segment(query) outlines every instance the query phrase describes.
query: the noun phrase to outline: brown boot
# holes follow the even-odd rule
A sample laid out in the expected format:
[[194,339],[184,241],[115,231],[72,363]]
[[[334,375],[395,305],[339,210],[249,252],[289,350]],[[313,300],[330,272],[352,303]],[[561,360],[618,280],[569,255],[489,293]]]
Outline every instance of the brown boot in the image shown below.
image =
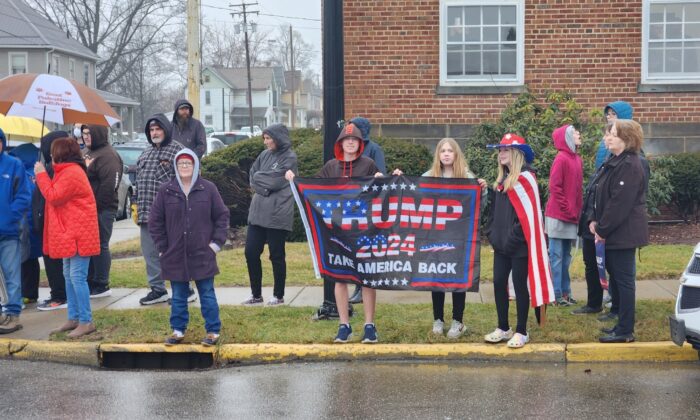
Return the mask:
[[79,326],[79,324],[77,320],[67,320],[66,322],[59,327],[55,329],[51,330],[50,334],[53,334],[73,330]]
[[22,325],[19,322],[19,315],[0,315],[0,334],[7,334],[12,333],[21,329],[22,329]]
[[78,338],[96,331],[94,323],[91,322],[87,323],[81,323],[71,332],[67,336],[70,338]]

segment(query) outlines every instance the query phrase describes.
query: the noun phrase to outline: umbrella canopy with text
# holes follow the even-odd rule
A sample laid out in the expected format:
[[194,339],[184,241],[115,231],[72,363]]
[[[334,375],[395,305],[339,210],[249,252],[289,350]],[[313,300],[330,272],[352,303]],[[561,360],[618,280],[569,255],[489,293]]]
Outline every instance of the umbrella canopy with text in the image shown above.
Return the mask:
[[64,124],[80,123],[110,126],[121,120],[111,107],[97,92],[78,82],[53,75],[45,74],[18,74],[6,77],[0,80],[0,113],[9,116],[16,116],[31,117],[40,120]]

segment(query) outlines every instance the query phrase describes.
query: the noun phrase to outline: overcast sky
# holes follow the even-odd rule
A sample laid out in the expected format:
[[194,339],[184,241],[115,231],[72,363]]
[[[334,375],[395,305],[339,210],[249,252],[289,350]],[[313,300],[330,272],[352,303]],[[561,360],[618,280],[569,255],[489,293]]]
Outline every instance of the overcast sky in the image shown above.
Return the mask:
[[[321,74],[321,0],[249,0],[245,3],[258,3],[257,5],[247,7],[248,10],[259,11],[259,15],[250,16],[249,20],[258,24],[258,31],[276,32],[280,25],[291,26],[301,33],[305,41],[312,44],[316,52],[314,60],[313,68],[316,73]],[[242,19],[237,17],[235,21],[225,9],[230,9],[230,4],[241,4],[244,0],[200,0],[202,7],[203,22],[216,22],[220,24],[233,24],[238,22]]]

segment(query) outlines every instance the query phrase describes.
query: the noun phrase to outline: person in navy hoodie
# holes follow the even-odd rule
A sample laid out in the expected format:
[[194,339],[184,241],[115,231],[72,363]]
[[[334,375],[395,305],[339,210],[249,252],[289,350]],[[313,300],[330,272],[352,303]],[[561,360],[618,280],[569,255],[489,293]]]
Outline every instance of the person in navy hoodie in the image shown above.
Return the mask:
[[6,334],[14,332],[22,328],[19,319],[22,305],[21,286],[21,261],[20,226],[30,205],[30,195],[25,170],[20,160],[6,154],[7,140],[4,133],[0,128],[0,216],[0,265],[5,281],[4,285],[7,292],[7,303],[2,306],[2,315],[0,319],[0,334]]
[[571,294],[569,268],[571,261],[571,253],[572,243],[577,237],[577,231],[578,221],[582,206],[583,164],[581,157],[576,153],[576,149],[581,143],[581,136],[578,130],[572,125],[565,125],[558,128],[552,133],[553,143],[558,152],[551,167],[549,181],[549,197],[545,210],[545,232],[549,238],[549,253],[556,303],[560,306],[569,306],[576,303]]

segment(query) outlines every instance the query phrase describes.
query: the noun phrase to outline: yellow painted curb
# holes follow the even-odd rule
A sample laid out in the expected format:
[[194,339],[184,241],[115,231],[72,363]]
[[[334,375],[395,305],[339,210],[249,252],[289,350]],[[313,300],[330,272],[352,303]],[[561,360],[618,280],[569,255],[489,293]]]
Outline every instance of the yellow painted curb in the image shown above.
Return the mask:
[[18,340],[10,340],[8,354],[4,356],[14,359],[53,362],[91,366],[100,367],[98,349],[98,343],[80,342],[60,342],[29,340]]
[[11,340],[7,339],[0,339],[0,358],[6,358],[10,356],[9,349]]
[[371,360],[386,359],[425,360],[443,359],[456,360],[499,360],[553,362],[565,362],[565,346],[561,344],[531,344],[521,349],[509,349],[505,345],[471,344],[377,344],[373,345],[359,344],[334,345],[330,344],[230,344],[219,346],[219,362],[223,364],[232,363],[247,363],[280,362],[298,360]]
[[566,351],[566,360],[569,362],[673,362],[694,361],[698,361],[698,351],[694,349],[686,343],[683,347],[680,347],[669,341],[670,342],[641,342],[613,344],[590,343],[576,344],[568,344]]
[[148,353],[216,353],[216,347],[206,347],[201,345],[187,344],[183,344],[172,346],[166,346],[165,344],[155,343],[149,344],[101,344],[99,348],[101,353],[110,352]]

